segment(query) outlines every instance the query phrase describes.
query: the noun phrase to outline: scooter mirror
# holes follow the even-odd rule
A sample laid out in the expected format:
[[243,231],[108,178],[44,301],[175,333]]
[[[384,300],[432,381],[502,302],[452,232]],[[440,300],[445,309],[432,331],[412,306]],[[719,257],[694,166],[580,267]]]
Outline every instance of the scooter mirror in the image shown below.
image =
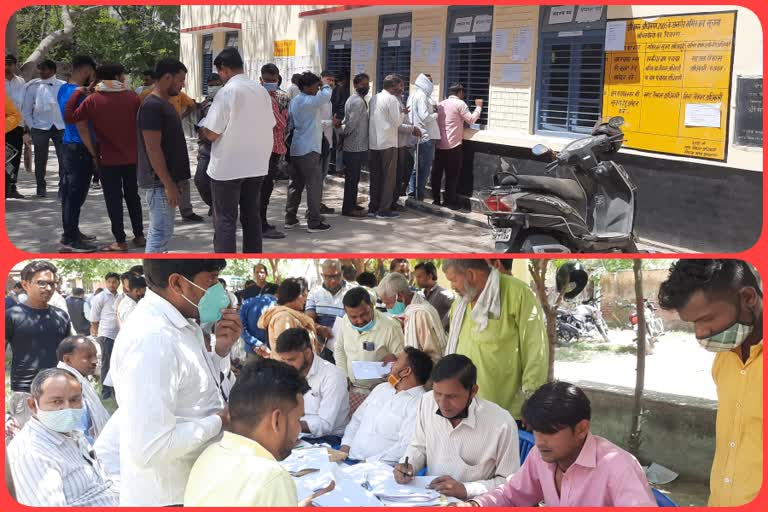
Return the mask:
[[620,128],[624,123],[625,122],[623,117],[621,116],[615,116],[610,119],[608,123],[610,127],[615,128]]
[[532,151],[533,155],[538,156],[542,156],[546,154],[551,152],[550,148],[542,144],[536,144],[532,149]]

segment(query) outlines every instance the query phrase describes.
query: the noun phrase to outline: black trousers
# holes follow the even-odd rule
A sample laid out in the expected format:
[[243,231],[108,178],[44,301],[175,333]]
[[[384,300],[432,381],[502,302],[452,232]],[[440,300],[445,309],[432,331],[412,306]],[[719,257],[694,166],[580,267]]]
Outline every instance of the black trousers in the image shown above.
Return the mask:
[[344,152],[345,174],[344,194],[343,199],[342,214],[350,214],[357,205],[357,200],[361,170],[363,163],[367,162],[368,158],[368,151],[360,152]]
[[238,213],[243,232],[243,253],[262,253],[262,227],[260,202],[263,177],[253,177],[240,179],[223,181],[211,179],[211,187],[214,213],[213,217],[214,227],[214,252],[219,253],[237,253],[236,237]]
[[432,194],[436,201],[440,201],[440,192],[443,175],[445,175],[445,205],[457,205],[458,201],[457,190],[460,175],[463,164],[463,157],[462,144],[456,147],[448,150],[437,149],[431,176],[431,180]]
[[80,237],[79,222],[82,207],[87,197],[93,172],[93,159],[87,149],[83,144],[63,144],[63,158],[62,199],[61,203],[62,211],[63,241],[67,244],[76,242]]
[[207,151],[201,148],[198,151],[197,164],[194,181],[196,187],[202,200],[210,207],[212,207],[212,195],[210,182],[210,178],[207,174],[207,170],[210,160],[210,145],[207,149]]
[[274,188],[274,184],[279,172],[278,167],[281,155],[273,152],[270,157],[268,172],[268,174],[264,177],[261,188],[261,201],[260,205],[261,211],[261,216],[262,232],[267,230],[267,211],[269,202]]
[[123,199],[127,207],[134,237],[144,237],[141,201],[138,192],[136,165],[102,166],[100,170],[100,179],[109,218],[111,222],[112,233],[118,243],[125,243],[126,239],[123,217]]
[[5,134],[5,139],[6,143],[14,148],[17,152],[16,156],[11,160],[12,170],[10,174],[6,173],[6,193],[11,190],[12,187],[16,185],[21,162],[22,155],[24,150],[23,137],[24,132],[22,127],[18,127]]
[[59,130],[53,126],[47,130],[31,128],[30,132],[34,149],[34,168],[37,185],[37,193],[46,191],[46,170],[49,153],[49,144],[51,140],[53,142],[59,165],[59,185],[61,184],[62,144],[64,130]]
[[101,336],[97,339],[101,347],[102,353],[101,379],[102,387],[102,399],[105,400],[111,398],[115,392],[113,387],[104,385],[105,380],[110,368],[110,361],[115,339]]

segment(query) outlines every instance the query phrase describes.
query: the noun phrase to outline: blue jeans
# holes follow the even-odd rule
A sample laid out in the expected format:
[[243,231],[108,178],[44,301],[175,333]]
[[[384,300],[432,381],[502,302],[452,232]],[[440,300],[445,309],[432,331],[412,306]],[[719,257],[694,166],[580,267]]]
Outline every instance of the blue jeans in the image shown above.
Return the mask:
[[[431,169],[435,154],[435,140],[430,140],[427,142],[421,141],[418,147],[419,154],[418,159],[414,164],[414,169],[409,182],[408,191],[408,195],[413,195],[418,199],[424,199],[425,195],[425,188],[428,177],[431,175]],[[418,174],[418,193],[413,193],[416,189],[416,182]]]
[[145,190],[145,198],[149,208],[149,230],[147,236],[146,253],[162,253],[167,252],[167,246],[173,236],[174,230],[175,209],[169,204],[164,187],[155,187],[150,189]]

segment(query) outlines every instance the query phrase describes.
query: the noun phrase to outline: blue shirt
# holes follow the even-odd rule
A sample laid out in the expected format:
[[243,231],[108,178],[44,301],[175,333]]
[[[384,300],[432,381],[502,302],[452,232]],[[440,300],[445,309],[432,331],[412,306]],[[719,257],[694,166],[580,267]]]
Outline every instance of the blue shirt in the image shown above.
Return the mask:
[[330,86],[324,84],[316,96],[307,95],[303,92],[291,100],[289,107],[290,123],[294,130],[290,151],[291,156],[302,156],[312,152],[321,153],[322,137],[322,122],[321,110],[323,106],[330,103],[332,92]]
[[[66,83],[60,87],[57,98],[63,119],[66,105],[68,101],[76,89],[81,86],[74,84]],[[65,123],[65,131],[63,137],[63,143],[66,144],[73,144],[71,143],[83,144],[82,140],[75,124]],[[95,135],[89,122],[89,128],[91,132],[92,141],[96,141]],[[88,97],[83,95],[78,103],[78,106]]]

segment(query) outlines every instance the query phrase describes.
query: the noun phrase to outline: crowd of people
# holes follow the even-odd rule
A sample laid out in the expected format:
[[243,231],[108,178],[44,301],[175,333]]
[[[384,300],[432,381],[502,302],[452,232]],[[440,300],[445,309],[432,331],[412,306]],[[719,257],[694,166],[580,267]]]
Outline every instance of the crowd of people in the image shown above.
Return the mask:
[[[11,482],[20,503],[35,506],[298,506],[297,492],[289,473],[280,464],[301,441],[335,446],[352,460],[390,464],[395,481],[406,484],[425,468],[433,478],[429,487],[468,506],[655,506],[655,499],[640,463],[628,452],[590,431],[592,413],[589,399],[579,387],[565,382],[547,382],[548,346],[541,309],[530,287],[509,274],[511,260],[443,260],[441,269],[457,296],[439,286],[434,262],[421,262],[411,271],[408,260],[395,259],[382,279],[334,259],[321,263],[322,282],[310,290],[304,277],[289,277],[271,284],[265,265],[256,265],[252,283],[233,294],[221,277],[227,261],[211,259],[154,259],[123,274],[106,274],[103,290],[85,299],[81,289],[62,299],[56,267],[47,261],[31,261],[6,299],[6,343],[12,351],[10,407],[5,426]],[[755,275],[745,263],[733,260],[679,260],[659,292],[659,304],[693,324],[701,347],[717,353],[713,369],[719,400],[710,505],[740,505],[755,498],[762,482],[762,291]],[[100,363],[102,399],[115,397],[119,408],[110,416],[90,382]],[[519,431],[533,431],[536,444],[522,464],[519,453]],[[380,378],[358,374],[359,363],[373,363],[382,369]]]
[[[371,94],[370,76],[362,72],[352,78],[352,93],[347,75],[325,70],[319,76],[309,71],[291,76],[291,85],[284,91],[279,68],[270,62],[261,67],[258,82],[247,77],[241,55],[236,48],[225,48],[213,61],[216,72],[207,77],[207,97],[200,105],[182,91],[188,69],[177,59],[165,58],[143,73],[143,85],[132,91],[126,84],[126,69],[118,63],[97,63],[86,54],[73,57],[68,81],[57,79],[57,63],[47,59],[36,64],[39,77],[27,82],[16,74],[17,58],[6,55],[6,143],[15,151],[6,185],[6,199],[23,199],[17,188],[18,174],[28,137],[33,147],[37,198],[47,196],[46,168],[51,141],[59,163],[58,198],[61,202],[63,231],[59,252],[128,251],[129,245],[123,220],[124,206],[128,210],[133,237],[131,243],[149,253],[166,252],[173,237],[176,208],[185,222],[205,221],[192,210],[190,158],[182,122],[188,115],[198,117],[198,159],[193,181],[213,220],[215,253],[236,253],[238,219],[242,227],[243,253],[262,253],[263,239],[283,239],[286,235],[268,222],[268,206],[276,183],[287,163],[288,177],[284,229],[300,226],[298,211],[306,188],[306,229],[312,234],[330,229],[326,216],[337,212],[323,202],[324,183],[331,167],[345,179],[341,215],[357,218],[395,219],[404,208],[401,198],[407,195],[423,201],[429,176],[434,204],[465,211],[456,192],[462,165],[463,126],[478,122],[484,101],[477,98],[473,112],[467,105],[462,84],[451,84],[448,98],[438,103],[434,99],[431,75],[421,73],[412,84],[406,101],[405,80],[394,73],[384,76],[382,90]],[[95,236],[80,232],[80,216],[90,188],[98,186],[102,189],[114,243],[97,246]],[[359,185],[362,168],[370,170],[370,195],[367,209],[360,205]],[[143,212],[148,212],[149,226],[145,234]]]

